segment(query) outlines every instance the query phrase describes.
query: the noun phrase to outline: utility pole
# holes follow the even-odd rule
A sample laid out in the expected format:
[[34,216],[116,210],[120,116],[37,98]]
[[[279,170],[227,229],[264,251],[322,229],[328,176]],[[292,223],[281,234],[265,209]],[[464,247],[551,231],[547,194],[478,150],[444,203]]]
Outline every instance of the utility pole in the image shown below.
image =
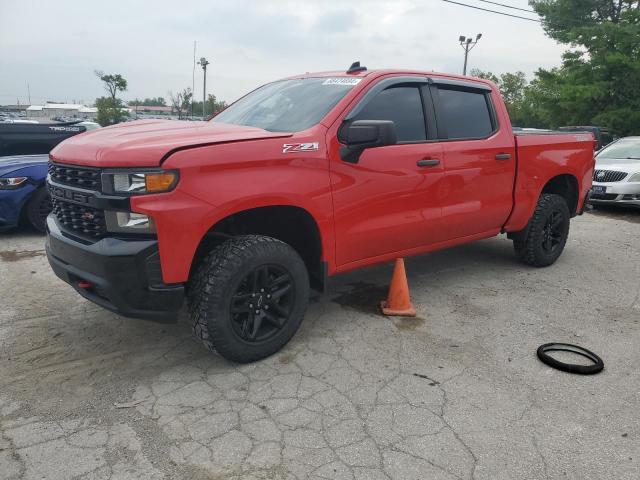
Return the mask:
[[203,71],[204,75],[203,90],[203,120],[205,119],[206,97],[206,74],[207,66],[210,62],[204,57],[201,57],[200,61],[197,63],[202,66]]
[[192,78],[192,91],[191,112],[191,119],[193,119],[194,108],[193,97],[195,94],[195,79],[196,57],[196,42],[194,39],[193,55],[193,59]]
[[478,33],[474,41],[471,37],[460,36],[459,39],[460,44],[465,52],[464,59],[463,75],[466,75],[467,70],[468,56],[469,53],[475,46],[481,38],[483,34]]

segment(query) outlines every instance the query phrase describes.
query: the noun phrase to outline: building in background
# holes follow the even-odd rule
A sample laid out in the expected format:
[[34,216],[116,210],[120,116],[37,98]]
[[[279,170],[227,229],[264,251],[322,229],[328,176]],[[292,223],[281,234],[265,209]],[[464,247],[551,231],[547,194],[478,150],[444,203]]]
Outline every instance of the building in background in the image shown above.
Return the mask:
[[81,104],[47,103],[44,105],[31,105],[26,109],[28,118],[34,118],[34,117],[47,119],[64,118],[74,118],[95,120],[97,116],[97,109],[93,107],[88,107]]

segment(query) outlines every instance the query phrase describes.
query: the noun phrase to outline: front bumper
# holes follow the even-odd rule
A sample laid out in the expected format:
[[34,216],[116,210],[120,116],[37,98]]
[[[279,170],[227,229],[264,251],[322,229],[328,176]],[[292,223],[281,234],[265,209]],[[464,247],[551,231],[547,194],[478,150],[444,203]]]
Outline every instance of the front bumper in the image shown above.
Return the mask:
[[[60,228],[54,216],[50,215],[47,220],[46,253],[54,273],[60,278],[71,285],[80,295],[105,308],[127,317],[145,319],[168,323],[175,322],[184,302],[184,286],[163,284],[158,251],[158,242],[154,239],[139,240],[135,239],[105,238],[93,243],[87,242],[64,233]],[[90,288],[80,288],[80,282],[89,282]]]
[[603,194],[596,194],[592,193],[588,202],[595,204],[614,204],[640,206],[640,182],[611,182],[607,183],[597,182],[593,181],[593,186],[601,186],[606,188],[606,192]]

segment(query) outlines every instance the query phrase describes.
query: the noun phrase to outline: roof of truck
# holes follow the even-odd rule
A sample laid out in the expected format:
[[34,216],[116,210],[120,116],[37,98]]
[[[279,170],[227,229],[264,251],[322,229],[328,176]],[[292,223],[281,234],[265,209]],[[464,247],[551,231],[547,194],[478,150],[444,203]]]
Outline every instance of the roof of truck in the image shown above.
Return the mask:
[[405,69],[378,69],[376,70],[367,70],[349,73],[345,70],[339,71],[308,72],[284,78],[287,79],[294,79],[320,77],[353,77],[357,78],[372,77],[377,77],[387,75],[420,75],[444,77],[457,80],[468,81],[474,81],[492,85],[494,84],[490,81],[485,79],[448,73],[441,73],[432,71]]

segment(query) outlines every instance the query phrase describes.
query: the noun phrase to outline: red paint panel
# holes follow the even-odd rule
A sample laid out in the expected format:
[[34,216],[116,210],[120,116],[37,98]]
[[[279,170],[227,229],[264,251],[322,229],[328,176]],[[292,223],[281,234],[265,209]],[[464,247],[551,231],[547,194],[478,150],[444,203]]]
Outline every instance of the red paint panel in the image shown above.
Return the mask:
[[564,135],[516,135],[518,170],[514,191],[514,206],[513,211],[504,227],[505,231],[519,231],[525,227],[534,210],[538,199],[544,187],[550,180],[559,175],[568,174],[573,176],[578,184],[579,197],[577,211],[581,210],[586,196],[591,187],[593,169],[595,165],[594,152],[594,140],[586,137],[582,134],[566,134]]

